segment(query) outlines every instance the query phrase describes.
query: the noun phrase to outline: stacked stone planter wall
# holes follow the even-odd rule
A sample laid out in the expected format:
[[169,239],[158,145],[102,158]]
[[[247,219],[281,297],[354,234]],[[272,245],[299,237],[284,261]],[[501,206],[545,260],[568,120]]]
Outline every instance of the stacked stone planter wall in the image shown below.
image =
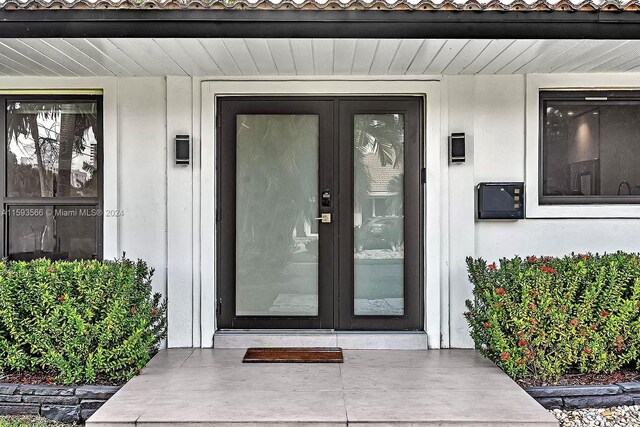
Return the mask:
[[628,383],[623,383],[607,385],[567,386],[554,386],[532,387],[525,388],[525,390],[543,406],[548,409],[577,409],[597,407],[605,407],[629,405],[640,405],[640,382],[632,382]]
[[48,419],[68,423],[83,422],[87,419],[103,404],[119,390],[120,386],[96,386],[92,385],[74,386],[58,386],[0,383],[0,415],[39,415]]

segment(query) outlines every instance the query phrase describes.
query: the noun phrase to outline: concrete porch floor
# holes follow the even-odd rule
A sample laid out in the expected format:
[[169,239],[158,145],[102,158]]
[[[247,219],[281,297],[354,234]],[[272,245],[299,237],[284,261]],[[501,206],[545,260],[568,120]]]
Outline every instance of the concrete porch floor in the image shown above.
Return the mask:
[[89,427],[163,425],[266,425],[283,424],[290,425],[339,426],[365,424],[369,426],[396,425],[493,426],[558,426],[555,418],[530,397],[494,365],[472,350],[344,350],[344,364],[241,364],[244,349],[173,349],[159,352],[139,376],[135,377],[88,420]]

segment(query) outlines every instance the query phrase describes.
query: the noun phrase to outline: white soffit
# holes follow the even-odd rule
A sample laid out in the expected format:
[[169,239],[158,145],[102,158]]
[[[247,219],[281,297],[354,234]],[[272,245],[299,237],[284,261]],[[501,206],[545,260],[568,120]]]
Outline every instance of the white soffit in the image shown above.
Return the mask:
[[234,76],[355,75],[403,75],[512,74],[570,72],[640,72],[640,41],[596,40],[501,40],[459,39],[442,40],[390,39],[179,39],[172,38],[150,39],[103,38],[99,39],[0,39],[0,76],[186,76]]

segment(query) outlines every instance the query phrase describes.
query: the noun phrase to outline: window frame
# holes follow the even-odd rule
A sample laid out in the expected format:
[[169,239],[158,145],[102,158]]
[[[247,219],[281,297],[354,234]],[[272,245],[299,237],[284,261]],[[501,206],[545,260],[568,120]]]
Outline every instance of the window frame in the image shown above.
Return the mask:
[[[2,225],[0,229],[0,258],[5,258],[9,256],[9,217],[6,213],[8,209],[13,206],[37,207],[52,206],[54,210],[58,207],[68,207],[75,206],[83,208],[95,208],[104,213],[104,134],[103,95],[27,94],[2,94],[0,98],[0,104],[5,110],[0,116],[0,207],[2,211]],[[95,134],[97,142],[97,197],[9,197],[7,185],[8,177],[8,169],[6,163],[8,146],[7,123],[7,109],[8,103],[17,101],[24,102],[62,103],[85,102],[95,102],[97,109],[97,128]],[[100,214],[96,219],[96,259],[103,260],[103,240],[104,214]]]
[[[602,195],[588,196],[548,195],[544,195],[544,188],[545,170],[544,163],[545,157],[544,134],[544,122],[546,103],[550,101],[567,102],[577,101],[586,106],[600,106],[632,102],[640,107],[640,90],[616,89],[612,90],[540,90],[538,106],[538,200],[539,204],[544,206],[555,205],[613,205],[618,204],[629,205],[640,204],[640,195],[623,197]],[[599,98],[597,99],[586,99],[588,98]]]

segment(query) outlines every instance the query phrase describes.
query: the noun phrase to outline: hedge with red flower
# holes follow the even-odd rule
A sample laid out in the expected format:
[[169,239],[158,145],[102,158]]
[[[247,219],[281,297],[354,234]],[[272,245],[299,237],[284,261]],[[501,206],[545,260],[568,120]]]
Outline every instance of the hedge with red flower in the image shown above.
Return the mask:
[[150,354],[166,335],[166,302],[161,295],[152,291],[151,278],[154,270],[141,260],[135,262],[124,258],[112,261],[52,261],[41,259],[28,262],[14,262],[0,261],[0,372],[9,373],[36,372],[54,376],[57,382],[66,384],[91,383],[97,379],[124,382],[136,374],[149,360]]
[[612,254],[574,254],[562,257],[533,256],[504,259],[489,264],[482,259],[467,259],[470,280],[473,285],[474,300],[466,302],[468,311],[465,313],[477,348],[513,378],[532,378],[549,381],[569,372],[611,373],[626,367],[640,368],[640,255],[619,252]]

